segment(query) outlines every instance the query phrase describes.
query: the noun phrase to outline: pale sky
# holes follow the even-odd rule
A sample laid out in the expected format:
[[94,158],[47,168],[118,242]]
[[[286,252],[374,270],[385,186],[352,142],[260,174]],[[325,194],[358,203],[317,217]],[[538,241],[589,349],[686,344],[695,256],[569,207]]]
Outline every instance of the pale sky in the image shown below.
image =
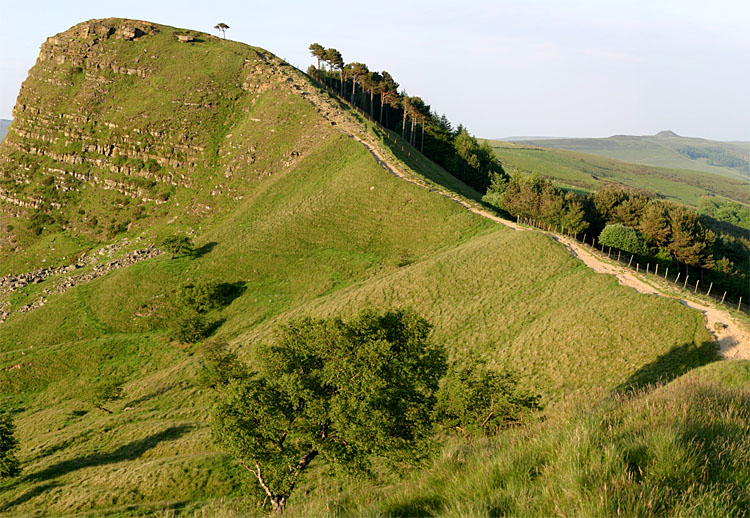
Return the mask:
[[125,17],[216,33],[212,28],[218,21],[229,24],[228,38],[265,48],[304,70],[313,61],[306,47],[313,42],[339,49],[346,61],[363,61],[373,70],[388,70],[410,95],[419,95],[433,108],[480,137],[492,138],[516,135],[598,137],[616,134],[651,134],[668,129],[682,135],[724,140],[750,140],[750,2],[743,0],[636,0],[546,1],[522,0],[472,1],[438,0],[358,2],[354,1],[146,0],[111,1],[103,0],[0,0],[3,28],[0,37],[0,118],[9,118],[21,84],[46,38],[90,18]]

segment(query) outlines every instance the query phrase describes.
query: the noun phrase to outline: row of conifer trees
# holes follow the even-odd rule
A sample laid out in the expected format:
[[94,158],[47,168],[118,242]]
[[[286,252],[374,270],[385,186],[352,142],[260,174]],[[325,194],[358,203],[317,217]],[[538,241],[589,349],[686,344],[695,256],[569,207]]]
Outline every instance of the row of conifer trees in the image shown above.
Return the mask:
[[488,144],[480,145],[474,137],[460,124],[455,128],[445,115],[438,115],[418,96],[409,96],[387,71],[373,71],[364,63],[358,62],[346,63],[338,50],[313,43],[308,47],[318,66],[311,66],[308,73],[341,97],[368,114],[382,126],[398,133],[423,154],[449,171],[461,180],[483,194],[489,186],[493,175],[505,175],[502,166]]

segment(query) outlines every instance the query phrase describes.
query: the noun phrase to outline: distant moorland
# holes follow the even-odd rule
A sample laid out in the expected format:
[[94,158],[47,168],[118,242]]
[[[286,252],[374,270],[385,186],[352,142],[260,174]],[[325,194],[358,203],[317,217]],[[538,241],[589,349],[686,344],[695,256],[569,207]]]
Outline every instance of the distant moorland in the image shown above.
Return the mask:
[[617,135],[606,138],[577,138],[529,140],[517,140],[516,143],[583,152],[639,164],[680,169],[685,169],[715,173],[735,178],[747,179],[750,175],[750,142],[726,142],[680,136],[671,131],[663,131],[653,135],[641,136]]

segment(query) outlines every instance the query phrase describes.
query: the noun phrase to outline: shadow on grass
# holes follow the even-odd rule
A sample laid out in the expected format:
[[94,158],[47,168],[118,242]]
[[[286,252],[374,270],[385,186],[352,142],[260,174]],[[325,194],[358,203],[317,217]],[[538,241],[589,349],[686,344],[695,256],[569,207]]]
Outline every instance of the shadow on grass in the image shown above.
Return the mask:
[[66,460],[52,465],[38,472],[29,474],[21,479],[25,482],[37,482],[59,477],[79,469],[110,464],[139,458],[147,451],[155,447],[161,442],[175,440],[191,430],[193,426],[181,425],[168,428],[160,432],[122,446],[111,452],[105,453],[97,453],[83,457]]
[[51,483],[42,484],[32,488],[13,500],[3,505],[0,509],[5,511],[15,506],[26,502],[40,495],[50,489],[52,489],[61,485],[60,483],[51,482]]
[[217,244],[216,242],[209,242],[201,246],[192,250],[190,256],[196,259],[201,257],[209,253],[214,249]]
[[216,288],[216,296],[218,304],[222,307],[228,306],[230,304],[237,298],[241,296],[247,289],[247,283],[242,281],[231,283],[221,283]]
[[173,389],[180,388],[180,383],[176,382],[159,388],[156,390],[145,395],[129,401],[123,406],[127,407],[135,407],[140,404],[156,398],[161,396]]
[[387,508],[386,515],[396,517],[428,517],[438,515],[442,509],[443,505],[442,499],[436,495],[419,495],[407,501],[392,504]]
[[680,376],[693,369],[721,359],[718,353],[716,344],[710,340],[698,346],[691,344],[687,344],[675,347],[652,362],[643,366],[630,376],[627,381],[618,386],[615,390],[619,392],[625,392],[634,391],[644,387],[658,383],[666,383]]

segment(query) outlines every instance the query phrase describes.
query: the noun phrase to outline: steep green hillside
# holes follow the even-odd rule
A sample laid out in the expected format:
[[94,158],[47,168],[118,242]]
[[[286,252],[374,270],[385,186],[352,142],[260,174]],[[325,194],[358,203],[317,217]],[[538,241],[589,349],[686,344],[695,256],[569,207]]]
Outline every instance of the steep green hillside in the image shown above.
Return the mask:
[[[74,514],[109,515],[209,514],[239,507],[252,510],[263,501],[246,489],[247,475],[210,441],[207,419],[213,395],[195,385],[197,347],[170,340],[168,330],[175,318],[174,303],[179,286],[199,279],[219,283],[232,295],[207,316],[215,322],[212,339],[224,341],[250,362],[258,345],[271,339],[277,323],[304,315],[350,315],[365,308],[413,307],[435,325],[432,339],[445,345],[451,357],[461,357],[472,351],[518,373],[523,385],[541,394],[549,413],[573,394],[593,395],[675,377],[718,358],[701,314],[669,299],[640,295],[605,275],[593,274],[551,238],[531,232],[513,231],[471,213],[452,200],[392,174],[352,134],[397,163],[371,128],[357,123],[344,109],[314,88],[304,76],[265,51],[202,34],[153,24],[114,19],[87,22],[48,40],[20,95],[12,131],[0,149],[0,175],[3,190],[0,306],[0,399],[17,423],[23,475],[0,484],[0,513],[17,516]],[[99,378],[123,379],[125,398],[110,405],[111,415],[86,402],[86,390]],[[329,477],[316,470],[295,506],[337,504]],[[198,250],[188,255],[159,254],[158,241],[167,234],[191,235]],[[378,501],[383,490],[363,485],[362,501]],[[386,514],[413,515],[413,507],[389,508]],[[190,35],[194,41],[179,42],[177,35]],[[393,480],[396,474],[384,472],[380,480]],[[408,171],[414,177],[436,171]]]
[[681,137],[670,131],[663,131],[655,135],[645,136],[618,135],[606,138],[590,138],[523,140],[515,141],[519,144],[538,146],[553,149],[562,149],[598,155],[623,161],[652,166],[708,172],[733,178],[741,178],[747,180],[750,175],[750,142],[723,142],[697,138]]
[[546,147],[547,140],[531,145],[515,142],[489,141],[493,149],[505,167],[509,171],[535,172],[551,178],[562,185],[581,190],[594,191],[612,183],[618,183],[653,192],[689,205],[697,206],[701,196],[712,195],[746,204],[750,204],[750,190],[748,190],[748,178],[737,175],[733,176],[683,169],[673,169],[636,164],[599,156],[592,150],[576,151]]

